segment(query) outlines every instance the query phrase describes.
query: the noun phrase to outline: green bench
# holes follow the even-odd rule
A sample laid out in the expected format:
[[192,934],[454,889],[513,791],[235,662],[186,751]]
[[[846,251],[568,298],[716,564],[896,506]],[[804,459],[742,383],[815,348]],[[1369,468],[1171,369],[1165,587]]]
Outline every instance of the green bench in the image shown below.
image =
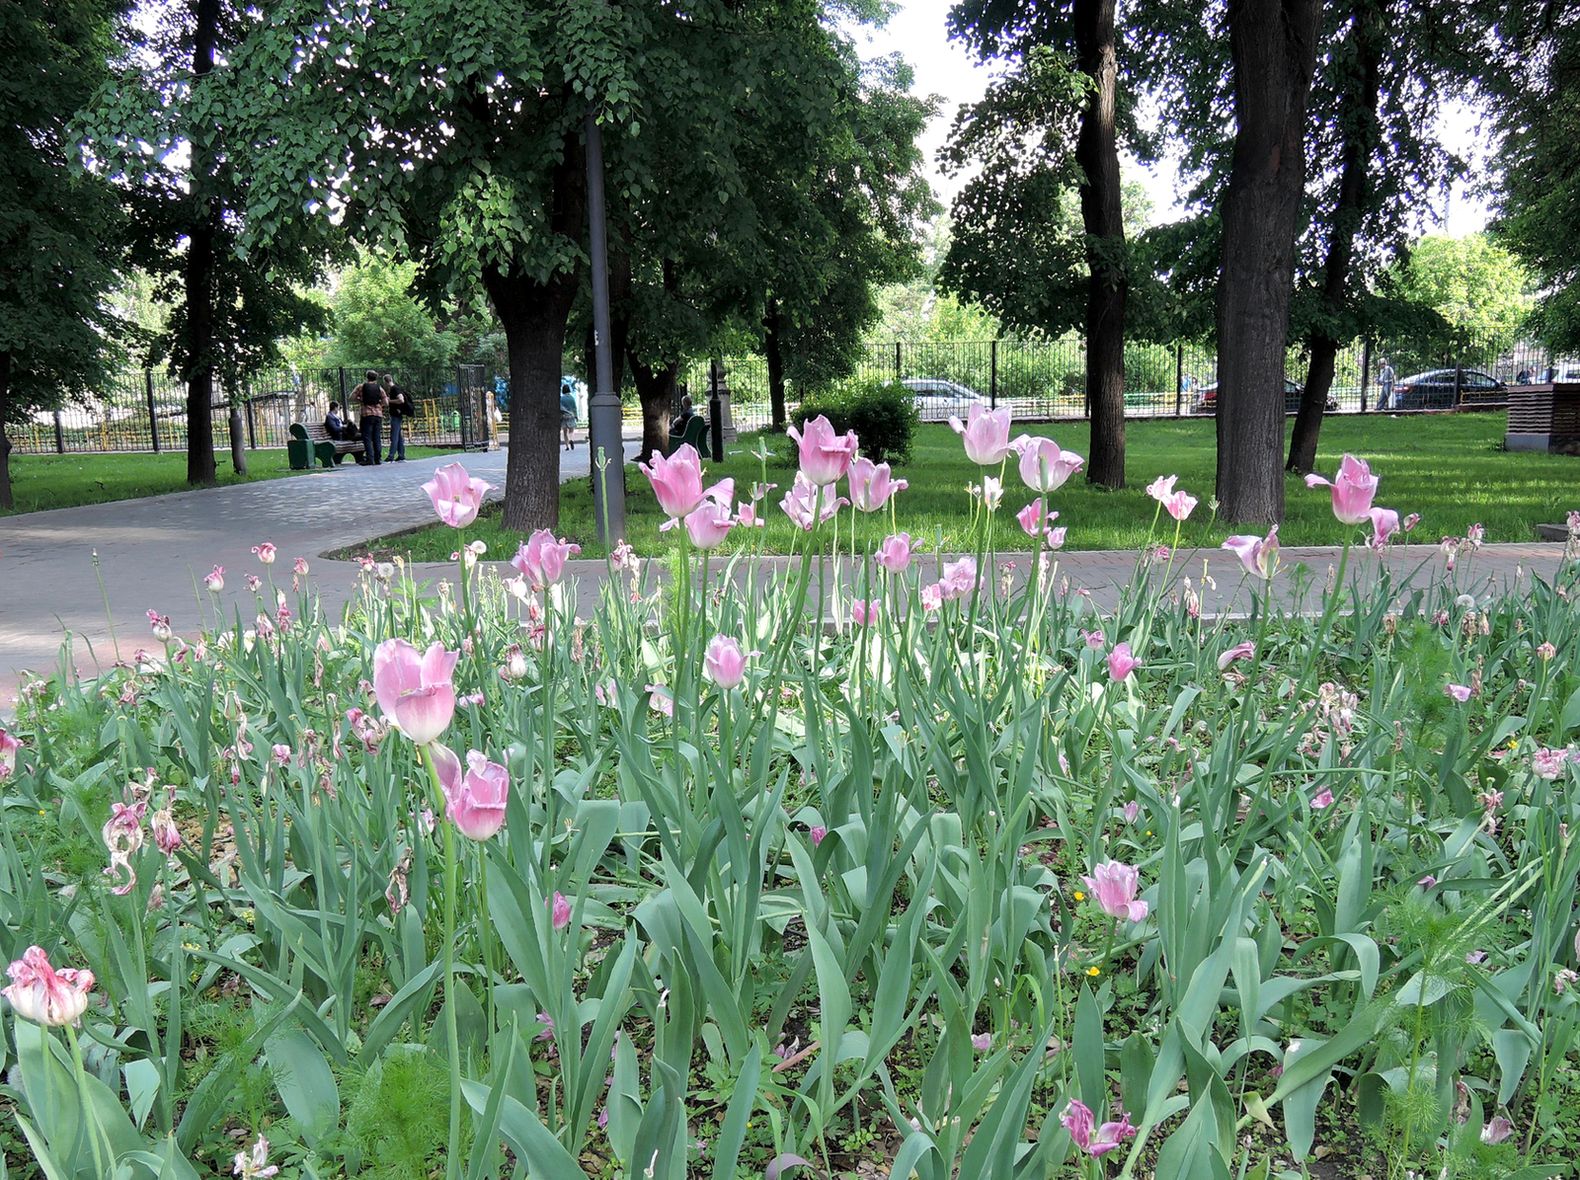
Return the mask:
[[344,455],[363,455],[365,446],[359,441],[331,439],[321,424],[309,424],[295,423],[290,426],[291,437],[287,444],[289,463],[291,470],[310,470],[315,459],[321,467],[330,468]]
[[708,425],[706,419],[699,415],[695,415],[688,420],[680,433],[669,432],[666,456],[672,455],[681,445],[690,444],[701,453],[704,449],[704,442],[707,437]]

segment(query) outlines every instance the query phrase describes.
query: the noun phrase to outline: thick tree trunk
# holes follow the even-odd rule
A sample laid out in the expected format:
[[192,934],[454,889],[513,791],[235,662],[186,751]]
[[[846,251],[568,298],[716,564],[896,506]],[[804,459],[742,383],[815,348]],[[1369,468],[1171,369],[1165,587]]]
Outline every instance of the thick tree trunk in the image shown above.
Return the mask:
[[1092,419],[1091,444],[1085,472],[1090,483],[1120,489],[1125,483],[1125,423],[1123,393],[1124,320],[1128,288],[1116,128],[1117,72],[1115,30],[1116,0],[1076,0],[1073,13],[1080,70],[1093,81],[1092,93],[1082,117],[1075,157],[1082,173],[1081,201],[1089,272],[1086,317],[1086,382]]
[[1228,522],[1270,524],[1281,520],[1284,504],[1283,464],[1284,368],[1296,230],[1305,177],[1303,141],[1306,107],[1312,75],[1320,0],[1230,0],[1228,7],[1237,130],[1229,182],[1223,204],[1223,263],[1217,303],[1218,380],[1216,484],[1221,516]]
[[783,360],[781,347],[782,317],[777,300],[771,295],[767,297],[764,321],[764,349],[770,397],[772,426],[776,430],[784,430],[788,423],[786,404]]
[[1335,369],[1335,360],[1339,345],[1337,326],[1345,319],[1355,243],[1370,196],[1371,184],[1368,168],[1379,139],[1378,112],[1385,31],[1384,5],[1376,0],[1354,0],[1349,37],[1353,47],[1353,75],[1343,97],[1341,109],[1343,132],[1339,194],[1329,228],[1321,311],[1310,337],[1310,362],[1307,379],[1291,438],[1286,470],[1301,475],[1315,469],[1319,435]]
[[[213,319],[215,253],[220,214],[214,199],[207,191],[212,183],[212,153],[193,149],[192,162],[193,214],[184,269],[184,296],[186,307],[186,369],[189,485],[212,485],[216,476],[212,408],[214,388]],[[219,30],[220,0],[195,0],[193,75],[199,80],[213,71]],[[193,136],[194,144],[208,137]]]
[[7,416],[9,405],[9,385],[11,369],[11,353],[0,350],[0,507],[8,510],[14,507],[13,493],[9,468],[10,444],[6,429]]
[[678,362],[672,361],[651,366],[632,356],[631,369],[642,412],[643,422],[643,436],[640,454],[643,461],[648,461],[655,450],[662,454],[668,444],[668,427],[676,395],[679,369]]
[[525,533],[540,528],[556,529],[559,515],[560,465],[560,415],[559,394],[566,326],[577,283],[575,275],[557,273],[546,283],[487,267],[483,274],[484,287],[504,328],[509,362],[510,422],[505,493],[502,521],[506,528]]

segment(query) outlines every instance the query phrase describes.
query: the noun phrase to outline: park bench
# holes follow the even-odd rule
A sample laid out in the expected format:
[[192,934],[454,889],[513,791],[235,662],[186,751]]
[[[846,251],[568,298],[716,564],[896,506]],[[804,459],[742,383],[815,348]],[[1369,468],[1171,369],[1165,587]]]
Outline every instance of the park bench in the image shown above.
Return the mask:
[[364,445],[359,441],[331,439],[321,424],[293,423],[290,428],[291,438],[287,443],[290,468],[294,470],[306,470],[311,468],[315,457],[322,468],[332,467],[339,456],[364,454]]
[[668,437],[667,455],[672,455],[681,446],[689,443],[700,452],[704,449],[704,441],[707,437],[708,427],[707,420],[700,415],[693,415],[686,423],[682,431],[678,433],[671,431]]

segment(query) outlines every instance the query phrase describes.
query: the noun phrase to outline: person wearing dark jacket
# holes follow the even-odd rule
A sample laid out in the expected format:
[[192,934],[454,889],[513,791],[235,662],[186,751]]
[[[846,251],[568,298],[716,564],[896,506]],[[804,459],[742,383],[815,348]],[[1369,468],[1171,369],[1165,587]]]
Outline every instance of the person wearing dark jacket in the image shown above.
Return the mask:
[[403,430],[403,420],[413,412],[412,401],[404,389],[394,382],[391,374],[385,373],[381,383],[386,395],[390,430],[388,451],[385,456],[387,461],[402,461],[406,460]]
[[360,420],[361,436],[365,453],[363,462],[377,465],[382,462],[382,426],[388,399],[378,380],[379,375],[374,369],[365,372],[365,380],[358,388],[356,395],[360,404],[361,416]]

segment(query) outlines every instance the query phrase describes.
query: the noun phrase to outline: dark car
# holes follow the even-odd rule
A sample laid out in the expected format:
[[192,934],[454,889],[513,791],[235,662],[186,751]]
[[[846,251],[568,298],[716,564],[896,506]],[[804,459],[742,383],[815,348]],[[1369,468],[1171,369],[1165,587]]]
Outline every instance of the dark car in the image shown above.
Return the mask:
[[[1215,382],[1202,388],[1193,409],[1194,414],[1215,414],[1218,386]],[[1285,378],[1284,383],[1285,411],[1288,415],[1298,412],[1304,387],[1295,381]],[[1338,408],[1337,400],[1330,395],[1326,402],[1326,412],[1336,412]]]
[[[1446,409],[1462,403],[1506,401],[1507,393],[1505,384],[1492,376],[1478,370],[1446,368],[1424,372],[1400,378],[1395,385],[1391,402],[1377,407],[1386,410],[1413,410]],[[1456,371],[1458,375],[1458,395],[1456,399]]]

